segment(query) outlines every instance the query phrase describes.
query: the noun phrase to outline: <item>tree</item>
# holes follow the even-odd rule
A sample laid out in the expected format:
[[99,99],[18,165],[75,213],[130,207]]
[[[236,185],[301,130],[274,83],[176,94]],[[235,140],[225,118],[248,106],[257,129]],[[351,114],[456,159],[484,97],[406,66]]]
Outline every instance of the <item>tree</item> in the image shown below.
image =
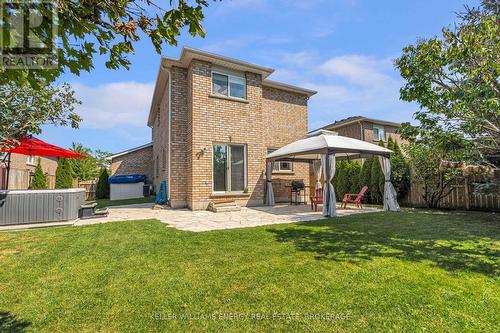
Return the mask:
[[371,201],[371,171],[374,160],[373,158],[369,158],[364,161],[364,162],[361,167],[360,173],[359,175],[357,187],[360,189],[365,186],[368,186],[368,190],[365,195],[365,199],[366,198]]
[[61,189],[72,188],[73,186],[73,173],[69,159],[64,158],[60,158],[58,161],[56,172],[55,188]]
[[94,157],[96,160],[97,165],[99,169],[105,168],[108,170],[108,174],[109,173],[111,169],[111,163],[110,158],[112,155],[112,153],[107,152],[96,149],[94,153]]
[[[370,181],[370,185],[368,185],[370,188],[370,196],[372,203],[381,204],[383,200],[384,187],[385,177],[382,171],[380,163],[378,157],[374,157],[371,164]],[[379,146],[385,147],[383,142],[381,139],[379,142]]]
[[96,198],[99,199],[109,198],[110,186],[109,187],[108,176],[109,178],[108,173],[106,168],[102,168],[100,174],[97,184],[96,189]]
[[78,179],[79,181],[90,180],[96,179],[98,177],[100,168],[98,167],[96,158],[93,155],[92,149],[83,146],[82,144],[73,142],[71,150],[77,153],[88,156],[87,158],[75,159],[70,159],[69,161],[71,165],[73,173],[73,177]]
[[454,157],[458,159],[462,158],[460,150],[454,150],[452,145],[445,151],[438,145],[418,143],[414,142],[406,146],[406,150],[409,162],[412,169],[412,173],[416,180],[421,182],[423,191],[422,197],[429,208],[438,208],[441,200],[449,194],[452,190],[452,184],[461,176],[461,170],[455,169],[439,169],[439,162],[445,157]]
[[450,142],[467,153],[465,158],[480,164],[498,168],[500,164],[500,86],[499,82],[500,62],[500,26],[499,3],[495,0],[483,1],[480,8],[466,8],[465,13],[459,14],[458,21],[453,28],[444,28],[440,37],[421,40],[404,48],[402,56],[395,61],[395,65],[406,82],[400,91],[402,101],[417,102],[421,108],[414,115],[420,126],[413,126],[408,123],[403,124],[401,132],[403,138],[421,143],[428,148],[430,143],[440,146],[440,151],[446,151],[445,147]]
[[74,111],[75,105],[80,103],[74,96],[74,92],[68,84],[63,84],[57,87],[53,87],[43,83],[37,90],[29,86],[17,87],[11,83],[0,86],[0,146],[5,145],[15,145],[17,139],[24,137],[30,134],[40,134],[42,124],[50,124],[64,126],[69,125],[74,128],[78,128],[79,123],[81,119]]
[[31,181],[30,188],[35,190],[40,189],[46,189],[48,188],[47,183],[47,178],[42,169],[41,164],[40,158],[39,157],[38,161],[33,177]]
[[[205,32],[202,26],[202,21],[204,17],[203,10],[209,5],[209,0],[173,0],[165,1],[166,8],[161,6],[150,0],[143,1],[137,0],[112,0],[108,1],[90,0],[88,1],[58,1],[57,13],[58,17],[58,35],[59,47],[57,51],[58,65],[55,69],[0,69],[0,84],[12,83],[19,86],[23,85],[27,82],[36,87],[40,81],[46,80],[51,82],[64,72],[70,72],[77,75],[82,71],[91,71],[94,66],[93,58],[97,55],[107,56],[106,67],[111,69],[124,68],[129,68],[130,62],[126,57],[135,51],[134,45],[144,38],[149,38],[159,54],[163,45],[177,45],[177,38],[181,33],[182,28],[186,28],[191,36],[205,36]],[[44,17],[43,24],[29,31],[43,42],[50,43],[47,39],[48,22],[52,16],[52,7],[43,2],[18,2],[21,7],[30,7],[36,9]],[[4,9],[2,18],[6,26],[16,19],[16,12]],[[6,46],[10,42],[9,38],[3,38],[0,47]]]
[[410,170],[406,158],[403,154],[398,144],[389,136],[388,143],[388,148],[393,151],[390,158],[391,168],[391,181],[396,191],[399,198],[403,198],[408,194],[410,187]]
[[336,195],[338,200],[342,200],[342,199],[346,193],[359,193],[358,184],[358,180],[360,175],[361,167],[360,163],[358,161],[342,160],[337,162],[336,171],[335,175],[333,179]]

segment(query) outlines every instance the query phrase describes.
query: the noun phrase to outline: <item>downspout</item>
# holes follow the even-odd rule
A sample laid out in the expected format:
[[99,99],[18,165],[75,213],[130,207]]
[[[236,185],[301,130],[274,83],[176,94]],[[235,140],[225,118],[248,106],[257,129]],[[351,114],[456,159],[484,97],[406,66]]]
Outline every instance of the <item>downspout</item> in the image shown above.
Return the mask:
[[364,135],[364,131],[362,121],[358,121],[358,122],[360,126],[360,140],[365,141]]
[[172,97],[171,95],[172,89],[171,81],[172,83],[171,72],[168,68],[167,70],[168,76],[168,142],[168,147],[167,151],[168,157],[168,167],[167,165],[168,173],[168,191],[167,193],[169,205],[171,206],[171,178],[172,180],[171,173],[171,158],[172,136],[172,120],[171,103]]
[[172,89],[171,88],[171,72],[169,68],[162,65],[161,69],[166,71],[168,75],[168,105],[167,109],[168,115],[168,137],[167,154],[168,158],[167,167],[168,172],[167,183],[168,186],[167,191],[167,197],[170,205],[171,203],[171,157],[172,135],[172,127],[171,123],[172,123],[171,100],[172,99],[171,94]]

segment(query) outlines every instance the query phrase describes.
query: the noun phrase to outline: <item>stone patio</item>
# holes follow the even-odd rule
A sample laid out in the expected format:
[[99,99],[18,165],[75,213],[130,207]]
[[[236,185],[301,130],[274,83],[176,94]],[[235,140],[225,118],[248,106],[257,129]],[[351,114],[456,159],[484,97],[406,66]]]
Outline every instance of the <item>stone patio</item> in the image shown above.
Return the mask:
[[[236,228],[240,228],[308,221],[323,219],[321,212],[312,212],[309,205],[277,205],[273,207],[264,206],[258,207],[242,207],[241,211],[233,212],[214,213],[209,211],[193,211],[186,209],[173,209],[155,210],[151,209],[151,204],[136,205],[109,207],[109,217],[75,221],[74,225],[82,225],[144,219],[157,219],[166,224],[179,230],[198,232]],[[349,207],[346,209],[337,208],[337,214],[339,217],[354,214],[383,211],[381,209],[375,208],[368,208],[358,209]]]

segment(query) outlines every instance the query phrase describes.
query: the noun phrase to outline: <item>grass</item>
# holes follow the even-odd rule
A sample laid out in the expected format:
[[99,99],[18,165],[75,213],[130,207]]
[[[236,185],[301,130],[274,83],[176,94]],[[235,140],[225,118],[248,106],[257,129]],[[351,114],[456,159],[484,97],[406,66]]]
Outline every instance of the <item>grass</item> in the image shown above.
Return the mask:
[[155,203],[155,199],[154,195],[149,197],[137,198],[129,199],[117,200],[103,199],[99,199],[91,201],[86,202],[86,203],[90,203],[97,202],[97,206],[96,207],[97,209],[107,207],[114,206],[127,205],[134,204],[151,203]]
[[498,215],[477,213],[408,212],[353,215],[334,220],[199,233],[180,232],[155,220],[135,221],[86,226],[34,230],[21,232],[0,233],[0,331],[83,332],[177,331],[208,332],[262,332],[281,331],[340,332],[394,331],[429,332],[498,332],[500,305],[499,261],[500,255],[500,226]]

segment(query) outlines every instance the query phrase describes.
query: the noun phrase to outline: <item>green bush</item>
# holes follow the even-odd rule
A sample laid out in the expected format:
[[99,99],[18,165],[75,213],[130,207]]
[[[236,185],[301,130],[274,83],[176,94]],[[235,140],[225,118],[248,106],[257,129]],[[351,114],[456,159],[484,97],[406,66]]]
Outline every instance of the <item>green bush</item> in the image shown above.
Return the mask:
[[35,169],[34,175],[31,181],[30,188],[31,189],[46,189],[48,188],[47,183],[47,178],[45,174],[43,172],[40,159],[38,159],[38,161],[37,165]]
[[[370,185],[368,185],[370,189],[370,197],[371,203],[377,204],[381,204],[383,200],[384,184],[385,179],[381,167],[380,162],[378,157],[374,157],[371,164],[370,179]],[[385,147],[383,142],[381,139],[379,142],[379,146]]]
[[389,136],[388,143],[388,148],[393,150],[390,159],[392,172],[391,173],[391,180],[399,198],[404,198],[408,194],[410,187],[410,172],[409,165],[406,158],[403,154],[398,144]]
[[73,173],[71,165],[68,159],[63,158],[59,158],[56,173],[55,188],[59,189],[63,189],[72,188],[73,186]]
[[337,200],[342,200],[344,194],[349,193],[355,193],[359,192],[358,185],[358,181],[360,174],[361,166],[359,162],[355,161],[344,160],[337,162],[336,171],[333,182],[335,189]]
[[100,174],[97,184],[96,189],[96,198],[98,199],[102,199],[109,198],[110,187],[108,181],[109,176],[106,168],[102,168]]

